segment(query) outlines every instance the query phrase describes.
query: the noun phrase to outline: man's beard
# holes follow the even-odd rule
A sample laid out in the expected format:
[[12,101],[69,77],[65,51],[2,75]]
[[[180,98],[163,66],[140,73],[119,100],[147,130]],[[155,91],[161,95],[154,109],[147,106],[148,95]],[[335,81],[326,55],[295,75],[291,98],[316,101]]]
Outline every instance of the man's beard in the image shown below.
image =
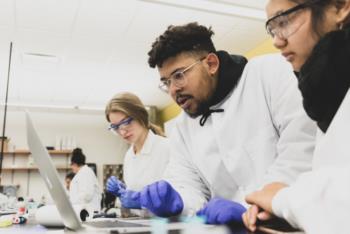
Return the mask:
[[185,110],[184,110],[190,117],[194,119],[195,118],[196,118],[204,113],[205,113],[209,106],[207,101],[201,101],[203,102],[198,102],[198,106],[196,112],[192,113],[190,113]]

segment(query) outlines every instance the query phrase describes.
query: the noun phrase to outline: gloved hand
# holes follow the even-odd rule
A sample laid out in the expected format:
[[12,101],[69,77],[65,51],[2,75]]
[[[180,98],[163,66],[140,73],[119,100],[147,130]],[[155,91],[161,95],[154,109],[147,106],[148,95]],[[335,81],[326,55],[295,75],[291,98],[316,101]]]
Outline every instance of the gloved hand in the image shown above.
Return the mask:
[[139,193],[131,190],[125,190],[121,193],[120,197],[121,203],[123,207],[131,209],[141,209],[140,196],[134,195]]
[[213,198],[208,202],[204,208],[197,212],[197,216],[204,216],[206,219],[206,223],[209,224],[225,224],[231,222],[242,223],[242,215],[246,210],[247,209],[240,204],[236,202],[219,198]]
[[118,197],[122,195],[120,194],[125,191],[126,187],[124,183],[123,183],[114,176],[110,176],[107,181],[106,186],[107,191]]
[[183,202],[181,197],[177,191],[173,189],[171,185],[167,182],[162,180],[144,187],[142,191],[134,194],[133,197],[135,200],[139,196],[141,206],[146,208],[156,215],[163,217],[168,217],[180,214],[183,209]]

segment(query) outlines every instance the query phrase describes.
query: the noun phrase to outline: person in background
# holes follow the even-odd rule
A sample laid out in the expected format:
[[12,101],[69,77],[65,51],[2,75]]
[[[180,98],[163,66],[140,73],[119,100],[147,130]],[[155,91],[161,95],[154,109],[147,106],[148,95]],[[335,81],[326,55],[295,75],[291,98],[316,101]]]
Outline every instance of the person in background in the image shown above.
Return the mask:
[[304,108],[308,115],[317,123],[318,131],[313,162],[313,170],[303,174],[290,186],[278,183],[269,184],[261,190],[247,196],[246,201],[252,205],[243,216],[244,223],[252,232],[257,229],[256,220],[267,220],[273,218],[273,215],[284,218],[292,225],[312,234],[349,233],[350,187],[350,152],[349,148],[350,130],[349,105],[350,95],[350,0],[269,0],[266,9],[268,19],[266,23],[266,29],[273,39],[274,46],[281,51],[286,58],[292,65],[295,72],[298,76],[299,88],[303,97]]
[[292,78],[292,67],[279,55],[272,55],[255,58],[248,62],[244,57],[216,50],[211,39],[213,32],[210,28],[193,23],[179,26],[169,26],[167,30],[155,40],[149,53],[149,64],[152,68],[157,67],[160,75],[160,88],[169,95],[184,110],[177,119],[170,140],[170,160],[162,180],[146,186],[132,198],[141,200],[141,205],[156,215],[166,217],[180,214],[205,216],[207,223],[218,224],[233,222],[242,223],[242,213],[246,210],[244,199],[245,195],[269,183],[277,181],[286,184],[292,183],[301,172],[310,170],[316,127],[306,115],[302,107],[301,96],[295,84],[296,80]]
[[138,200],[136,202],[129,198],[134,192],[142,189],[145,185],[150,184],[161,179],[169,160],[169,143],[161,128],[150,122],[148,113],[145,106],[137,96],[128,92],[123,92],[115,95],[108,103],[105,110],[105,115],[107,120],[110,124],[110,130],[131,145],[126,154],[124,160],[123,172],[124,176],[125,184],[113,176],[108,179],[106,186],[107,190],[118,197],[120,197],[123,207],[128,208],[141,208],[140,203]]
[[75,148],[72,153],[71,160],[71,169],[75,175],[70,184],[69,192],[69,196],[71,201],[73,205],[80,205],[88,209],[88,211],[92,212],[96,211],[100,211],[101,207],[101,193],[96,176],[92,169],[86,165],[86,158],[81,149],[79,148]]
[[71,182],[75,175],[75,173],[73,172],[69,172],[65,177],[65,186],[68,192],[70,190],[70,186]]

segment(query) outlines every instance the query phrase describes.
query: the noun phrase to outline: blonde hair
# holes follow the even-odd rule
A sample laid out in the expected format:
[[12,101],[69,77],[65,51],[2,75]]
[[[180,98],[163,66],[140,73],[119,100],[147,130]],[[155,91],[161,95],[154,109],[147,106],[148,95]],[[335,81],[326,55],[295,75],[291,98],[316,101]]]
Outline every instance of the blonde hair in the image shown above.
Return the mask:
[[150,122],[148,113],[145,107],[139,98],[135,95],[131,93],[127,92],[123,92],[115,95],[112,98],[107,104],[105,110],[105,115],[108,122],[110,122],[109,114],[117,112],[121,112],[139,122],[144,128],[152,130],[152,132],[158,135],[165,137],[163,130],[158,126]]

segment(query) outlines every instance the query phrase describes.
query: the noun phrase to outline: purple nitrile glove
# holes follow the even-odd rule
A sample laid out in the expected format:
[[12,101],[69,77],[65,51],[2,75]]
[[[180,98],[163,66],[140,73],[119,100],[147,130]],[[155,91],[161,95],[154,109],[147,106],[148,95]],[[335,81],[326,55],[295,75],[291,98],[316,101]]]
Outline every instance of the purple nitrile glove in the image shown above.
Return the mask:
[[139,197],[140,201],[142,207],[146,208],[156,215],[162,217],[168,217],[177,215],[181,213],[183,209],[183,202],[181,197],[177,191],[167,182],[162,180],[146,186],[145,186],[142,191],[134,194],[133,199]]
[[131,190],[125,190],[121,193],[120,197],[121,203],[124,208],[135,209],[141,209],[140,197],[137,194],[139,193]]
[[239,203],[232,201],[220,198],[213,198],[206,204],[204,208],[197,212],[197,216],[204,216],[206,219],[206,223],[209,224],[224,224],[232,222],[241,223],[242,223],[242,215],[246,210],[246,208]]
[[126,187],[124,183],[123,183],[114,176],[110,176],[107,181],[106,186],[107,191],[118,197],[122,195],[120,194],[125,191]]

